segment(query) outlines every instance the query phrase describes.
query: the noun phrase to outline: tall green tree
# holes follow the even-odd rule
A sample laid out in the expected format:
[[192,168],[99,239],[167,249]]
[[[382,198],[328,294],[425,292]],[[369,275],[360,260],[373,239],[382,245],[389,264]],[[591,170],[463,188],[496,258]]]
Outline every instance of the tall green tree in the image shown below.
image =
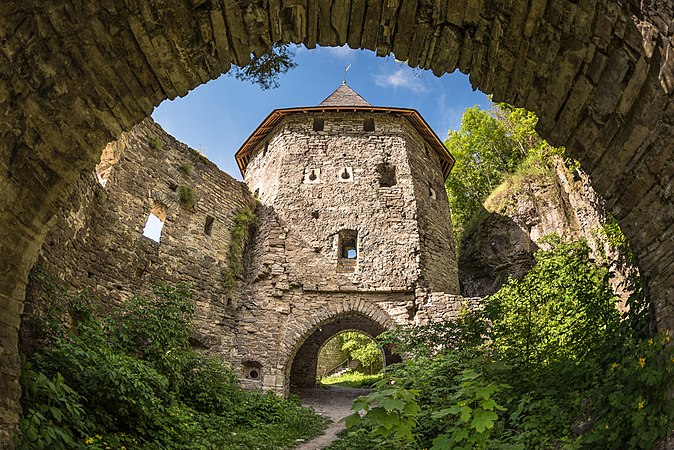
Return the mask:
[[446,183],[446,187],[452,213],[452,221],[458,242],[470,219],[482,209],[482,204],[503,179],[505,175],[515,172],[522,162],[529,158],[535,159],[539,162],[546,163],[552,154],[558,154],[562,152],[552,147],[535,132],[537,118],[533,113],[502,103],[496,105],[489,111],[481,110],[476,106],[467,109],[462,118],[462,124],[459,131],[451,131],[445,144],[457,161]]
[[377,365],[380,370],[382,362],[382,351],[374,340],[363,333],[357,332],[345,332],[340,335],[342,342],[342,350],[345,350],[349,352],[351,358],[359,361],[364,368],[366,367],[373,368]]

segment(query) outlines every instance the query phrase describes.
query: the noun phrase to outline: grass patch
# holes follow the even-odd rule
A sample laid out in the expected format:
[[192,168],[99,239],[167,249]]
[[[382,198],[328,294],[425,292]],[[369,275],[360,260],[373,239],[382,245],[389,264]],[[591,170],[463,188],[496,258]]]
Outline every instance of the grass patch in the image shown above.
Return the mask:
[[148,144],[151,149],[155,151],[159,150],[163,147],[162,143],[157,136],[152,136],[148,138]]
[[354,371],[350,371],[337,376],[325,377],[319,381],[319,385],[326,386],[335,385],[356,388],[370,388],[376,382],[382,379],[382,373],[374,374],[365,374]]
[[186,176],[189,176],[192,172],[193,168],[192,164],[188,162],[184,162],[178,167],[178,171],[182,174]]

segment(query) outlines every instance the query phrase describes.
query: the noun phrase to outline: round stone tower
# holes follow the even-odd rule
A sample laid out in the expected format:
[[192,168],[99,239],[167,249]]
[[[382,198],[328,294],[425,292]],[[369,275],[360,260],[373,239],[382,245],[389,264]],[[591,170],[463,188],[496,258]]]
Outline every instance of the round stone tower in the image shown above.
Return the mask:
[[[315,378],[315,355],[327,336],[323,329],[339,320],[371,334],[399,323],[414,323],[418,307],[434,293],[459,294],[457,267],[449,208],[443,181],[455,162],[443,144],[417,112],[410,109],[372,106],[347,85],[343,84],[318,106],[274,110],[261,124],[235,155],[246,183],[259,199],[259,227],[252,254],[244,306],[240,319],[245,324],[239,344],[240,375],[254,385],[286,392],[289,384],[311,384]],[[364,321],[361,327],[353,325],[360,318]],[[310,338],[317,333],[324,337]]]

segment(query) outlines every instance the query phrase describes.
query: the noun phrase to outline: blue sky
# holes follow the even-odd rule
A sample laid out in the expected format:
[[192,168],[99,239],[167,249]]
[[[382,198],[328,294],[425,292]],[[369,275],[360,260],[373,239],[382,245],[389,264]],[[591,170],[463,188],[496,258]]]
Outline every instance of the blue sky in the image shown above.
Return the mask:
[[351,65],[347,75],[347,84],[374,106],[393,106],[417,109],[443,141],[449,129],[459,129],[463,110],[476,104],[486,109],[490,106],[488,98],[479,91],[473,92],[466,76],[457,71],[437,78],[429,71],[416,70],[398,62],[393,57],[377,58],[372,51],[352,50],[347,47],[326,47],[310,50],[300,47],[295,50],[296,68],[281,76],[279,88],[265,91],[250,83],[239,81],[234,76],[225,75],[195,89],[184,97],[164,102],[155,109],[152,116],[166,131],[181,141],[202,152],[222,169],[237,178],[241,178],[233,156],[244,141],[273,109],[279,108],[317,105],[342,83],[344,67]]

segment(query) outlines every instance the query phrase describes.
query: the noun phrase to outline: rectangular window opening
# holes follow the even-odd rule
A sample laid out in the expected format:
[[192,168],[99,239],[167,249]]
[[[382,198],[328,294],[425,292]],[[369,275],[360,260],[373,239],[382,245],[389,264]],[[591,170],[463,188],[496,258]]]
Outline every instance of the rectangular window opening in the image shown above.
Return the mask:
[[209,236],[211,236],[214,221],[214,217],[210,216],[207,216],[206,219],[204,227],[204,233]]
[[379,183],[380,187],[391,187],[396,185],[396,167],[390,164],[386,163],[382,163],[377,166],[377,171],[379,175]]
[[367,132],[370,132],[375,130],[374,118],[365,118],[363,122],[363,130]]
[[313,123],[313,130],[316,131],[323,131],[324,129],[324,119],[322,118],[314,118]]
[[339,235],[340,249],[340,258],[345,259],[353,260],[357,259],[357,231],[353,230],[342,230]]
[[358,257],[358,232],[355,230],[343,230],[339,232],[338,241],[339,246],[338,261],[338,267],[337,265],[338,272],[351,272],[355,271]]
[[158,243],[160,242],[161,235],[164,224],[166,220],[167,210],[166,206],[158,202],[154,202],[153,207],[149,215],[142,233],[142,235]]

